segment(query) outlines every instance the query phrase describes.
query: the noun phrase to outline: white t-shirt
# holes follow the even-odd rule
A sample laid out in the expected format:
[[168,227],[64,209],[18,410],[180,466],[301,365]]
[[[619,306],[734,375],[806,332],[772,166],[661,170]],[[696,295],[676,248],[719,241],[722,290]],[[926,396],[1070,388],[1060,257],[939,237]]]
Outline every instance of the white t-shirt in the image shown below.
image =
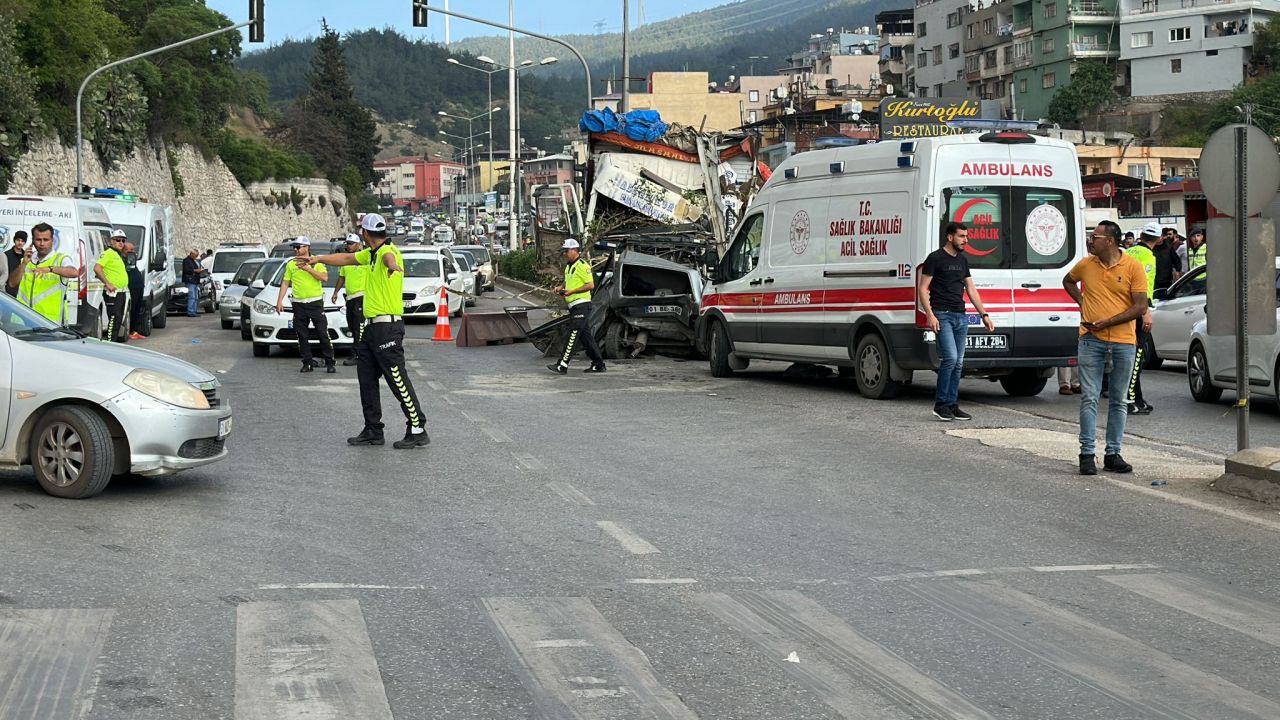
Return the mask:
[[213,268],[214,261],[214,257],[211,255],[200,261],[200,265],[208,272],[211,273]]

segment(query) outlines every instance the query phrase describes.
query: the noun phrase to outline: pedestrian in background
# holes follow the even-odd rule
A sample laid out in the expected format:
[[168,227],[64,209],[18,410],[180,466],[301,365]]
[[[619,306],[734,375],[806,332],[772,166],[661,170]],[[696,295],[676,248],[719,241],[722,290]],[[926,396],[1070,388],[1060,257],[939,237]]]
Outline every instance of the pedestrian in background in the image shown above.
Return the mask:
[[[343,361],[344,366],[358,366],[360,339],[364,327],[363,299],[369,267],[359,264],[342,266],[339,272],[340,276],[332,295],[332,302],[336,303],[340,292],[345,289],[345,307],[347,323],[353,334],[353,342],[350,356]],[[352,255],[361,249],[362,242],[359,235],[349,233],[344,246],[345,252]]]
[[128,300],[128,288],[129,280],[124,258],[124,247],[126,240],[126,235],[123,230],[114,229],[110,234],[108,247],[102,254],[94,267],[94,274],[103,284],[108,319],[106,331],[106,340],[113,342],[126,342],[126,311]]
[[1060,386],[1059,395],[1067,395],[1080,394],[1082,391],[1078,366],[1071,366],[1057,368],[1057,378]]
[[327,373],[336,373],[335,358],[329,334],[323,299],[323,284],[329,278],[325,264],[309,262],[310,240],[304,236],[294,237],[291,244],[296,257],[287,263],[276,303],[276,313],[283,313],[283,303],[287,293],[292,295],[293,324],[302,361],[301,373],[312,372],[316,366],[310,344],[311,331],[315,332],[319,343],[321,356],[324,361]]
[[26,247],[28,236],[27,231],[19,230],[13,233],[13,246],[5,252],[6,268],[6,277],[3,287],[8,294],[16,297],[17,293],[16,285],[10,284],[7,279],[14,276],[27,251]]
[[1156,282],[1158,260],[1154,252],[1155,245],[1168,243],[1168,234],[1157,236],[1159,228],[1155,223],[1149,223],[1143,228],[1139,243],[1125,252],[1140,263],[1147,280],[1148,307],[1140,319],[1135,322],[1136,344],[1136,355],[1128,386],[1127,399],[1127,412],[1131,415],[1149,415],[1155,408],[1144,400],[1142,389],[1141,374],[1149,345],[1152,320],[1150,308]]
[[190,317],[196,317],[199,297],[199,290],[201,275],[205,272],[199,261],[199,251],[193,247],[182,261],[182,281],[188,291],[186,315]]
[[555,292],[565,298],[570,312],[569,325],[570,330],[561,359],[557,362],[547,366],[552,372],[565,375],[580,340],[592,364],[583,371],[589,373],[603,373],[607,369],[595,339],[589,327],[588,316],[591,304],[591,294],[595,287],[590,265],[580,256],[580,245],[576,239],[570,238],[564,241],[561,251],[567,262],[564,272],[564,284],[556,288]]
[[945,228],[945,238],[943,246],[926,257],[921,269],[917,289],[918,299],[925,313],[928,326],[935,334],[940,361],[933,413],[941,421],[970,420],[972,416],[958,407],[958,395],[968,332],[968,319],[965,302],[966,295],[977,311],[988,332],[994,332],[995,325],[986,311],[972,279],[965,250],[968,243],[966,225],[952,221]]
[[144,275],[137,265],[139,259],[134,245],[126,241],[124,245],[125,261],[127,271],[130,302],[129,325],[130,329],[129,340],[141,340],[145,337],[140,331],[143,326],[143,320],[150,311],[150,307],[145,307],[144,290]]
[[[1161,231],[1159,240],[1151,247],[1156,258],[1156,271],[1154,288],[1150,288],[1153,293],[1155,289],[1166,289],[1182,275],[1182,266],[1176,251],[1175,246],[1178,236],[1176,228],[1166,227]],[[1155,223],[1149,223],[1144,229],[1144,234],[1150,229],[1160,227]]]
[[1064,288],[1082,310],[1078,354],[1081,385],[1079,471],[1081,475],[1096,475],[1096,419],[1103,375],[1109,358],[1113,365],[1110,382],[1104,463],[1104,469],[1119,473],[1131,473],[1132,467],[1121,455],[1122,441],[1127,415],[1124,383],[1130,375],[1136,354],[1136,335],[1134,322],[1147,310],[1147,284],[1146,273],[1139,262],[1120,249],[1121,235],[1119,225],[1110,221],[1102,221],[1088,239],[1090,255],[1077,263],[1062,280]]
[[1207,264],[1207,247],[1204,230],[1198,228],[1193,230],[1184,249],[1185,254],[1183,267],[1189,272]]
[[1136,240],[1133,232],[1129,231],[1124,233],[1122,246],[1125,250],[1131,247],[1136,243]]

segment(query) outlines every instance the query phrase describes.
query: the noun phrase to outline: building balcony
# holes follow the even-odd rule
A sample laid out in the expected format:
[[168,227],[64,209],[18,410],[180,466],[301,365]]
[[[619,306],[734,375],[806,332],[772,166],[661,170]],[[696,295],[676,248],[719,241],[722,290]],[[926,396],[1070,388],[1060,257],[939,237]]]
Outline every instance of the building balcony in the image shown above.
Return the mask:
[[1030,19],[1026,19],[1028,20],[1016,21],[1011,24],[1011,28],[1012,34],[1016,35],[1030,33],[1032,24]]
[[1014,57],[1012,61],[1012,68],[1019,69],[1029,67],[1034,64],[1034,56],[1022,56],[1020,57]]
[[997,35],[1001,37],[1012,37],[1014,30],[1014,23],[1008,23],[999,26],[997,29]]
[[1110,9],[1103,3],[1096,0],[1079,0],[1072,5],[1070,10],[1071,14],[1075,15],[1112,16],[1116,14],[1115,9]]
[[1072,56],[1082,58],[1119,58],[1119,49],[1106,44],[1090,42],[1071,42],[1070,47]]

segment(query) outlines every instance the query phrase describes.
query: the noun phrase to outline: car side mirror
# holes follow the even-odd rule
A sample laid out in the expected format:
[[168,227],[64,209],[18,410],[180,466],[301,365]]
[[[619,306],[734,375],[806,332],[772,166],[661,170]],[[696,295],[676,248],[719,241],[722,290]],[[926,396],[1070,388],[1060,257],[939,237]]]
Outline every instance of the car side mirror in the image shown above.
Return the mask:
[[265,289],[266,285],[264,280],[259,279],[254,281],[250,287],[254,289],[261,290]]
[[708,276],[714,278],[718,269],[720,259],[714,248],[708,248],[703,258],[703,262],[707,270]]
[[448,273],[446,277],[447,281],[451,282],[457,279],[460,275],[456,272]]

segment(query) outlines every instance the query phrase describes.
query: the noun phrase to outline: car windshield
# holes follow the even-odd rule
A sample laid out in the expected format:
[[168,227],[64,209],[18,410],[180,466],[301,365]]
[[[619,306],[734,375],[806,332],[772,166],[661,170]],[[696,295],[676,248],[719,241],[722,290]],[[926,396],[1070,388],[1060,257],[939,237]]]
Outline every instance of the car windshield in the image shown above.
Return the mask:
[[232,282],[234,284],[248,285],[263,263],[263,259],[253,259],[244,262],[237,270]]
[[474,257],[479,264],[487,263],[491,261],[488,251],[480,247],[468,247],[464,250]]
[[0,293],[0,331],[15,338],[26,340],[50,340],[71,339],[82,337],[79,333],[59,326],[19,302],[9,295]]
[[249,251],[219,251],[214,254],[213,273],[226,273],[235,272],[246,260],[261,257],[261,253]]
[[406,277],[432,278],[436,278],[440,277],[440,261],[438,256],[421,256],[417,257],[407,256],[403,258]]
[[142,226],[132,225],[114,225],[114,228],[121,230],[126,234],[126,240],[137,248],[142,247],[145,230]]
[[453,255],[454,259],[461,269],[471,271],[474,264],[473,258],[468,254],[463,252],[455,252]]
[[267,282],[275,274],[276,270],[283,265],[284,261],[279,259],[272,259],[263,263],[254,274],[252,280],[254,281],[261,280]]

